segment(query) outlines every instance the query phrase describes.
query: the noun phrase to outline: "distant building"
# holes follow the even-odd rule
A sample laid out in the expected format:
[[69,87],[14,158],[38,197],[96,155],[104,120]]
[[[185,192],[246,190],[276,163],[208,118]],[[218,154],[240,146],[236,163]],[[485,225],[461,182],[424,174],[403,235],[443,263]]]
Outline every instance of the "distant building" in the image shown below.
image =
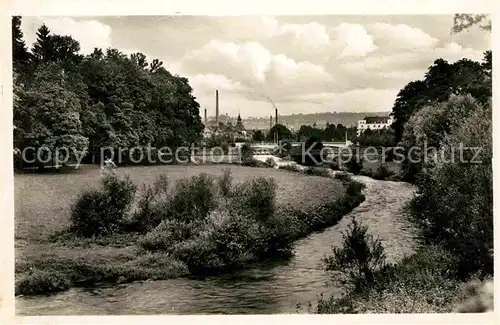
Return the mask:
[[359,136],[364,132],[369,129],[372,130],[378,130],[385,129],[389,128],[392,124],[393,122],[393,118],[389,116],[385,117],[377,116],[370,116],[358,121],[357,130],[357,136]]

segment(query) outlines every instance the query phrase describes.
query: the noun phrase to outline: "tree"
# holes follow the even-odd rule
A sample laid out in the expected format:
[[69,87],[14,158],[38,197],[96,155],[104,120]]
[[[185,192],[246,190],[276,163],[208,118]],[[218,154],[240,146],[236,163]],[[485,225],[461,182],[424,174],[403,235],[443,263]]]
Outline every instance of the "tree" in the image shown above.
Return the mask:
[[52,45],[50,41],[50,31],[44,23],[37,31],[36,36],[37,34],[37,39],[33,45],[32,51],[34,58],[37,63],[43,62],[47,62],[52,56],[53,48],[52,50]]
[[374,284],[376,273],[384,268],[387,264],[384,249],[380,240],[368,233],[368,227],[359,224],[354,217],[346,232],[342,233],[343,240],[342,246],[333,248],[333,255],[324,258],[323,261],[326,267],[326,271],[333,274],[333,278],[338,279],[340,274],[340,281],[342,285],[347,285],[357,292],[359,292]]
[[25,72],[30,61],[30,53],[29,53],[25,42],[23,39],[23,34],[21,28],[21,16],[12,16],[12,39],[13,61],[13,65],[14,69],[20,73]]
[[[145,54],[137,53],[128,56],[116,49],[110,48],[104,50],[97,48],[90,54],[85,56],[79,55],[80,47],[79,42],[68,36],[52,35],[46,26],[42,24],[37,33],[37,38],[32,48],[35,64],[31,65],[25,82],[21,82],[19,73],[15,75],[15,122],[18,129],[15,133],[16,142],[21,146],[35,143],[56,146],[63,137],[60,128],[63,122],[55,117],[56,111],[61,111],[60,118],[68,121],[68,134],[74,136],[73,140],[81,142],[87,138],[91,152],[99,151],[99,147],[126,148],[151,145],[158,148],[168,146],[174,150],[179,146],[201,142],[203,127],[199,113],[199,105],[187,78],[173,75],[162,66],[162,62],[155,58],[148,66]],[[16,19],[13,23],[13,29],[20,24]]]
[[487,31],[491,31],[491,21],[488,16],[489,15],[483,14],[455,14],[453,23],[452,32],[455,33],[459,33],[472,27],[473,26],[478,25],[482,29]]
[[69,36],[49,35],[49,40],[51,44],[51,56],[44,61],[56,62],[60,62],[66,69],[71,69],[77,66],[81,61],[83,57],[78,53],[80,50],[80,45],[78,41]]
[[281,124],[275,124],[271,129],[267,137],[268,142],[269,141],[274,141],[275,139],[276,134],[278,138],[278,142],[280,140],[285,140],[292,139],[293,137],[292,132],[285,126]]
[[134,53],[132,54],[131,55],[131,61],[135,63],[139,68],[143,69],[147,67],[148,65],[146,58],[146,56],[142,53]]
[[394,119],[392,126],[395,132],[396,141],[400,140],[403,134],[405,124],[413,113],[420,107],[431,101],[426,96],[427,87],[425,81],[414,81],[409,83],[402,89],[399,92],[393,107],[392,115]]
[[453,86],[455,94],[462,94],[464,95],[469,94],[484,104],[488,101],[492,94],[491,81],[491,51],[489,51],[489,59],[488,56],[488,52],[485,53],[485,61],[482,63],[476,62],[465,58],[455,62],[453,65],[454,75],[454,84]]
[[263,130],[257,130],[254,132],[253,139],[253,140],[257,142],[261,142],[265,140],[265,136],[263,132],[261,131]]
[[153,62],[150,63],[150,72],[154,72],[161,67],[162,67],[163,63],[164,62],[157,60],[159,59],[154,59]]
[[[443,108],[451,125],[448,132],[441,131],[441,141],[442,145],[436,155],[443,159],[426,161],[420,179],[417,183],[419,194],[412,202],[412,214],[421,224],[427,241],[433,244],[440,244],[452,252],[459,260],[455,271],[463,278],[475,273],[493,274],[493,190],[492,157],[492,113],[491,102],[484,106],[467,96],[457,96],[450,99]],[[480,150],[468,149],[480,147]],[[460,151],[460,146],[466,149]]]
[[454,72],[454,66],[450,64],[445,60],[441,59],[437,59],[428,69],[428,71],[425,75],[424,81],[426,85],[427,91],[425,93],[429,100],[434,101],[446,101],[453,92],[453,89],[456,82],[456,76]]
[[35,86],[20,94],[20,105],[15,108],[14,113],[14,123],[17,127],[17,138],[21,147],[32,146],[36,148],[47,147],[53,154],[55,148],[67,148],[70,150],[85,151],[88,145],[88,139],[83,135],[80,117],[80,105],[78,97],[72,92],[53,82],[49,82],[42,80],[37,82]]

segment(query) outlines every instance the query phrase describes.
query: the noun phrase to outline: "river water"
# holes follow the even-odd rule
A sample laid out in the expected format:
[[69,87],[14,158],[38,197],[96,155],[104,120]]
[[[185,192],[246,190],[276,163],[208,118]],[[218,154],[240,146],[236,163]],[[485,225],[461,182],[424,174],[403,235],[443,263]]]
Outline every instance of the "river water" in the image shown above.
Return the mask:
[[323,269],[321,259],[326,255],[331,254],[331,247],[339,245],[342,240],[342,231],[346,230],[353,217],[369,227],[369,232],[381,240],[390,261],[397,261],[407,254],[411,254],[416,248],[416,231],[403,212],[403,206],[414,196],[414,189],[412,185],[400,182],[379,181],[363,176],[353,177],[366,184],[365,195],[367,199],[335,225],[320,233],[315,233],[297,242],[295,255],[291,260],[273,265],[255,266],[228,275],[203,278],[185,278],[146,282],[138,282],[115,286],[88,289],[74,288],[68,291],[47,296],[21,297],[16,299],[17,314],[26,315],[90,315],[163,314],[269,314],[307,312],[307,307],[297,311],[297,303],[307,306],[308,301],[315,303],[319,294],[323,292],[326,297],[340,294],[342,289],[329,284],[329,278]]

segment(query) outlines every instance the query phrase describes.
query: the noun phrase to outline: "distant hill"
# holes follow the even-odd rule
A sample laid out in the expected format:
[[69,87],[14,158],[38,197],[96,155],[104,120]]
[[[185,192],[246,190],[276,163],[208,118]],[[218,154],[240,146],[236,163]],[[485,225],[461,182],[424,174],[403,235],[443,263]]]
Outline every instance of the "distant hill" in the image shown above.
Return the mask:
[[[327,112],[307,114],[278,115],[278,122],[281,124],[285,124],[288,128],[299,129],[301,125],[313,125],[315,122],[317,126],[322,128],[326,126],[327,123],[341,124],[348,127],[357,125],[358,121],[368,116],[389,116],[390,112],[386,111],[384,112],[374,112],[368,113],[364,112],[360,113],[348,112],[340,112],[336,113],[332,112]],[[270,121],[269,117],[265,118],[244,118],[242,115],[242,122],[246,129],[259,129],[268,130],[270,126]],[[236,117],[232,117],[224,115],[219,117],[220,122],[226,123],[229,119],[233,125],[236,123]],[[216,117],[210,117],[209,121],[214,120]],[[273,117],[273,125],[274,123],[274,115]]]

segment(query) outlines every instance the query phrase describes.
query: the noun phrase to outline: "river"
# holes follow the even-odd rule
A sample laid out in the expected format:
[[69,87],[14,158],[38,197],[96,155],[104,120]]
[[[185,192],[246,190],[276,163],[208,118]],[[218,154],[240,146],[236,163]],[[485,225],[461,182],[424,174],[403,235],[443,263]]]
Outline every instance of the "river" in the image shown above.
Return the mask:
[[[270,265],[253,267],[224,276],[201,278],[183,278],[170,280],[138,282],[114,286],[88,289],[73,288],[65,292],[46,296],[20,297],[16,299],[17,313],[21,315],[83,315],[172,314],[272,314],[297,312],[297,303],[307,306],[308,301],[315,303],[319,294],[323,292],[327,296],[340,294],[342,289],[328,284],[329,278],[323,269],[321,259],[326,255],[331,253],[331,247],[339,245],[342,240],[342,231],[346,230],[354,216],[369,228],[370,233],[381,240],[390,261],[397,261],[407,254],[411,254],[416,248],[416,231],[403,212],[403,206],[414,196],[414,186],[400,182],[379,181],[364,176],[353,177],[366,184],[365,195],[367,199],[335,225],[320,233],[315,233],[297,242],[295,256],[289,261]],[[303,309],[299,312],[306,312],[307,308]]]

